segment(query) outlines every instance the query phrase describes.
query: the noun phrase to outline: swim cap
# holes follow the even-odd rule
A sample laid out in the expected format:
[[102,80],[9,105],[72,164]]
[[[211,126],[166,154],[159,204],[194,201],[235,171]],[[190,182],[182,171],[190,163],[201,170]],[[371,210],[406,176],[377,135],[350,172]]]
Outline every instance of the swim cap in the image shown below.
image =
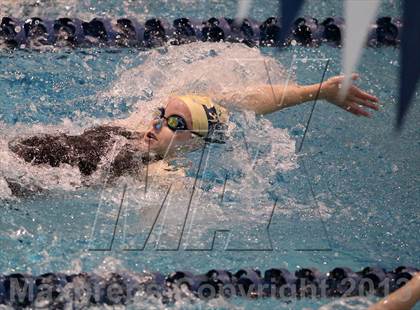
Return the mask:
[[219,105],[212,102],[211,98],[207,96],[191,95],[186,95],[182,96],[174,96],[183,101],[190,111],[192,118],[192,131],[202,137],[207,137],[216,129],[220,128],[222,124],[226,123],[228,119],[228,113],[226,109]]

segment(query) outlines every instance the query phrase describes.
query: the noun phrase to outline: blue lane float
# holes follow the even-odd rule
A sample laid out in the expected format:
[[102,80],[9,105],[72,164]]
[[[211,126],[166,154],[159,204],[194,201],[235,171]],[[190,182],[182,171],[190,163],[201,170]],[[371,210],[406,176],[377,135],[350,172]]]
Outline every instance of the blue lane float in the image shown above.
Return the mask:
[[[196,41],[217,42],[223,41],[246,44],[250,46],[274,46],[296,44],[306,46],[318,46],[324,43],[335,46],[340,46],[343,32],[344,20],[340,17],[329,17],[322,21],[312,17],[304,16],[296,19],[287,33],[285,43],[280,43],[282,31],[280,21],[275,17],[271,17],[261,23],[251,19],[244,19],[239,22],[234,19],[225,17],[219,18],[213,17],[204,21],[191,19],[184,17],[178,18],[171,22],[161,18],[151,18],[142,23],[132,18],[122,18],[115,20],[107,18],[95,18],[88,22],[75,18],[61,18],[54,20],[49,20],[35,17],[24,20],[11,17],[3,17],[0,26],[0,47],[15,48],[32,48],[48,46],[80,48],[91,47],[132,47],[145,49],[157,47],[167,44],[178,45]],[[374,47],[385,46],[399,46],[402,27],[401,19],[385,16],[377,19],[370,29],[367,45]]]
[[294,272],[281,268],[270,268],[263,273],[256,269],[242,269],[234,273],[227,270],[214,269],[202,274],[196,274],[186,271],[177,271],[166,276],[160,273],[132,273],[126,272],[102,274],[88,273],[69,274],[59,273],[48,273],[37,276],[17,273],[6,275],[0,275],[0,304],[16,308],[33,307],[47,307],[58,308],[100,305],[125,305],[137,302],[143,298],[156,297],[166,304],[170,304],[180,299],[194,297],[206,300],[219,297],[229,298],[235,296],[247,298],[276,298],[289,300],[296,298],[315,298],[365,296],[369,295],[384,296],[400,288],[411,279],[418,269],[402,266],[390,271],[374,267],[368,267],[356,272],[347,267],[338,267],[327,273],[323,273],[314,268],[302,268]]

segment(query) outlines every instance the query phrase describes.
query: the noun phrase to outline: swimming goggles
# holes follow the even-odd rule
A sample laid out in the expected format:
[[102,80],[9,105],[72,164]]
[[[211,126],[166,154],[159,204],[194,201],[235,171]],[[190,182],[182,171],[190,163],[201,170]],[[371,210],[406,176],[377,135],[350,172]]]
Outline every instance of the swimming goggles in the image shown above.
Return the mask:
[[155,118],[158,122],[155,122],[154,127],[156,130],[160,130],[163,126],[163,121],[166,120],[167,125],[169,129],[175,132],[179,130],[188,130],[187,125],[185,119],[180,116],[176,115],[172,115],[167,117],[165,117],[165,108],[161,107],[160,107],[156,113]]

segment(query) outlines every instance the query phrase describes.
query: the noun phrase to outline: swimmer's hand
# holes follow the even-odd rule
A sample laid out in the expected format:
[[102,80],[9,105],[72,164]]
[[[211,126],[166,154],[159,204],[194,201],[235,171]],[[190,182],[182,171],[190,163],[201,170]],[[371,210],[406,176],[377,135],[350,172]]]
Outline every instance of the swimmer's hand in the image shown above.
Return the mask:
[[[336,76],[329,79],[322,84],[320,94],[321,98],[326,100],[344,109],[349,112],[354,114],[360,116],[370,117],[371,115],[365,108],[369,108],[375,110],[379,110],[378,102],[378,98],[363,91],[354,85],[350,86],[346,96],[343,101],[339,96],[339,93],[341,85],[344,79],[344,76]],[[359,76],[356,74],[352,74],[352,80],[356,80]]]
[[393,293],[386,297],[376,304],[370,307],[368,310],[396,310],[394,309],[403,310],[408,310],[413,308],[420,300],[420,273],[416,273],[410,281]]

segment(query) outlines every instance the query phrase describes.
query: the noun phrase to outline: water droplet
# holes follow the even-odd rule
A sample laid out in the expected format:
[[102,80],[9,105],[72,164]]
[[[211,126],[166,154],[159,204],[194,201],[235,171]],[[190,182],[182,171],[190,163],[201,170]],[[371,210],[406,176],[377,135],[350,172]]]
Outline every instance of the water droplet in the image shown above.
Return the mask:
[[212,49],[212,50],[209,51],[208,55],[212,57],[214,57],[218,55],[216,51]]
[[397,165],[396,164],[392,164],[392,168],[391,166],[392,172],[396,173],[399,169]]

